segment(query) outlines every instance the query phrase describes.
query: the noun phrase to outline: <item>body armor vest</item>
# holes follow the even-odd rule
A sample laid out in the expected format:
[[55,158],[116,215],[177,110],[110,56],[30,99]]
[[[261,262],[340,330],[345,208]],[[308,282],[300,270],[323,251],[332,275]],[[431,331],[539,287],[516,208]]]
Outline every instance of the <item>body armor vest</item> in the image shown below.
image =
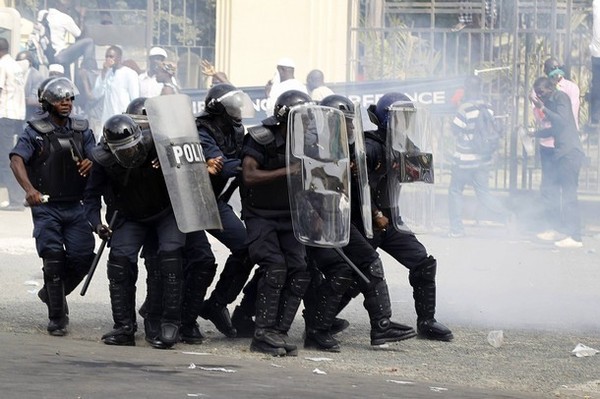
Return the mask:
[[[290,208],[288,193],[288,183],[286,178],[282,178],[275,181],[253,187],[245,187],[244,191],[242,195],[248,205],[256,210],[289,210]],[[264,157],[266,163],[259,167],[264,170],[275,170],[286,166],[285,144],[278,147],[275,138],[274,133],[270,128],[263,126],[257,126],[249,129],[249,133],[256,142],[262,145]]]
[[381,164],[380,168],[376,171],[369,171],[369,184],[371,187],[372,200],[379,209],[389,209],[391,206],[387,178],[388,180],[386,152],[385,150],[386,146],[385,141],[377,132],[369,131],[365,132],[365,139],[370,139],[380,144],[377,162]]
[[50,197],[51,201],[78,201],[82,199],[87,178],[80,175],[76,162],[84,160],[78,158],[77,153],[85,155],[83,145],[83,134],[88,128],[88,120],[79,120],[70,118],[70,123],[63,127],[56,127],[46,118],[29,121],[28,125],[42,137],[41,149],[30,165],[27,166],[28,176],[33,186],[40,192]]
[[145,162],[138,168],[125,168],[119,164],[105,142],[95,148],[93,154],[94,161],[103,167],[110,181],[108,191],[105,195],[106,202],[112,207],[128,218],[137,221],[147,221],[161,215],[169,209],[171,205],[165,181],[161,170],[152,167],[152,160],[157,157],[150,138],[150,132],[146,130],[143,133],[146,139],[152,147]]

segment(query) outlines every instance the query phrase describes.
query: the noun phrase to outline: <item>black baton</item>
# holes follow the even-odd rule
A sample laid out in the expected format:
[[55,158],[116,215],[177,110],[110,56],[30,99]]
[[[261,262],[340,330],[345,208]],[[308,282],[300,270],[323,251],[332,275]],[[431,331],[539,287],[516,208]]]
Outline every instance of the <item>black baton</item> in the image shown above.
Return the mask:
[[367,284],[370,284],[370,281],[358,268],[343,252],[341,249],[336,247],[337,248],[334,248],[336,251],[342,258]]
[[[89,271],[88,271],[86,279],[80,293],[81,296],[84,296],[88,288],[94,273],[108,240],[103,239],[90,267]],[[109,229],[112,231],[113,226],[117,217],[118,212],[116,209],[113,214],[109,223]]]

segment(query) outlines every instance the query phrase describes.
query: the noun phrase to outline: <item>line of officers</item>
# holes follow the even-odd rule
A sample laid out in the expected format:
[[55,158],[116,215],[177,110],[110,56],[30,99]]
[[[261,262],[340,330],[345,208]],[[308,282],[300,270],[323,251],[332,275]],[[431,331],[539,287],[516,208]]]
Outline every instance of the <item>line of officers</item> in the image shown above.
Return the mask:
[[[97,145],[87,121],[70,117],[77,90],[70,80],[61,77],[44,80],[38,92],[44,115],[29,121],[10,154],[11,169],[24,191],[32,213],[37,253],[43,262],[44,285],[37,296],[48,306],[48,333],[57,337],[67,334],[69,311],[66,298],[82,282],[94,261],[94,233],[109,243],[107,271],[114,328],[101,337],[105,345],[135,345],[135,334],[138,329],[135,303],[139,256],[143,258],[147,273],[146,298],[138,313],[144,318],[145,339],[153,348],[166,349],[178,343],[199,344],[206,338],[197,324],[198,315],[210,321],[228,338],[251,337],[251,350],[276,356],[296,356],[298,348],[287,334],[303,300],[304,348],[338,352],[341,345],[335,335],[347,328],[350,323],[337,315],[354,298],[362,293],[371,328],[371,345],[377,346],[414,337],[445,341],[453,339],[452,331],[435,319],[437,261],[410,231],[396,231],[390,224],[391,208],[378,198],[387,185],[386,154],[387,115],[392,104],[410,99],[401,93],[387,93],[368,111],[378,130],[365,133],[365,146],[372,201],[373,238],[366,239],[360,211],[360,198],[353,196],[349,244],[338,251],[332,248],[304,246],[293,234],[287,176],[298,171],[286,166],[285,148],[289,111],[312,100],[300,91],[288,91],[277,98],[273,116],[246,130],[242,124],[244,93],[228,83],[211,87],[205,101],[205,110],[195,120],[223,229],[197,231],[185,234],[179,230],[147,120],[144,97],[133,101],[124,114],[112,116],[104,125],[102,138]],[[378,248],[387,252],[408,269],[417,317],[416,328],[393,321],[390,297]],[[206,297],[218,269],[206,232],[224,244],[231,252],[212,292]],[[348,98],[332,94],[319,104],[343,111],[349,133],[356,108]],[[238,184],[242,201],[242,222],[227,201]],[[227,307],[243,294],[231,317]],[[368,278],[362,279],[348,264],[348,259]],[[103,198],[107,210],[104,223],[101,216]]]

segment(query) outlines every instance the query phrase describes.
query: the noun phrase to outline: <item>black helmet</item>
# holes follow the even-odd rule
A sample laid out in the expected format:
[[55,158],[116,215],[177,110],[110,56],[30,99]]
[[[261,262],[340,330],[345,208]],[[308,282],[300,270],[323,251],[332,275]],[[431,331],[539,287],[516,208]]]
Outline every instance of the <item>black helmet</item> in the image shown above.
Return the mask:
[[374,113],[377,119],[376,123],[380,129],[386,129],[387,127],[388,112],[392,104],[399,103],[410,104],[412,107],[412,102],[406,94],[397,92],[394,92],[386,94],[379,99],[375,108]]
[[251,99],[247,94],[230,84],[222,83],[211,87],[206,96],[205,101],[205,111],[211,114],[218,115],[222,115],[226,114],[235,120],[240,120],[243,118],[250,118],[254,116],[254,108]]
[[124,114],[119,114],[111,117],[105,122],[103,130],[103,136],[110,150],[115,156],[119,164],[127,168],[134,168],[141,165],[145,160],[148,154],[146,146],[143,140],[143,135],[140,126],[133,120],[131,116]]
[[274,115],[279,123],[286,123],[291,108],[298,105],[312,102],[311,98],[306,94],[300,91],[296,90],[290,90],[281,94],[277,99],[274,108]]
[[56,103],[68,98],[74,99],[74,97],[80,93],[71,80],[65,77],[52,77],[43,81],[38,89],[38,101],[42,104],[42,108],[46,111],[50,111],[50,108]]
[[337,109],[341,110],[344,114],[346,118],[354,119],[355,112],[355,108],[353,102],[348,98],[341,95],[333,94],[325,97],[320,103],[320,105]]
[[145,106],[146,97],[138,97],[131,101],[127,107],[125,114],[136,115],[147,115],[146,109]]

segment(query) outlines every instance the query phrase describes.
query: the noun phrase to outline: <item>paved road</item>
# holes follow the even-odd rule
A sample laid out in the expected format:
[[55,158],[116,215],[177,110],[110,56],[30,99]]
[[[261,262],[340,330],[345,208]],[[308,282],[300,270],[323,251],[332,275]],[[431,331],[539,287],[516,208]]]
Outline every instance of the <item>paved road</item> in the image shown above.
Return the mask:
[[[99,338],[111,325],[105,270],[102,262],[86,296],[72,295],[69,299],[71,314],[70,335],[63,338],[50,337],[45,333],[46,311],[35,295],[42,283],[41,264],[33,248],[29,212],[0,212],[0,375],[1,397],[31,398],[156,397],[270,398],[275,397],[413,397],[417,398],[522,397],[600,398],[600,355],[578,359],[570,353],[578,342],[600,349],[600,260],[600,239],[590,230],[584,240],[585,248],[574,250],[558,250],[546,243],[536,241],[525,231],[509,233],[501,226],[469,226],[470,237],[462,239],[447,239],[440,231],[422,235],[421,239],[439,262],[438,281],[439,292],[438,319],[451,327],[457,337],[451,344],[409,339],[382,352],[369,348],[368,322],[359,300],[353,302],[342,314],[351,321],[351,328],[341,335],[342,353],[332,354],[301,350],[298,358],[272,359],[248,352],[249,340],[228,340],[204,321],[200,322],[210,338],[205,344],[193,346],[177,345],[173,351],[159,351],[149,348],[139,335],[135,348],[117,348],[101,345]],[[384,254],[383,258],[391,291],[395,319],[412,324],[415,317],[405,269]],[[489,330],[504,330],[505,342],[501,348],[493,348],[485,341]],[[299,316],[289,334],[295,342],[301,344],[303,323]],[[216,243],[215,251],[221,265],[228,252]],[[143,297],[145,273],[140,271],[138,301]],[[317,362],[307,358],[327,357],[332,360]],[[222,368],[233,372],[207,370],[199,367]],[[326,375],[312,373],[315,368],[325,371]]]

